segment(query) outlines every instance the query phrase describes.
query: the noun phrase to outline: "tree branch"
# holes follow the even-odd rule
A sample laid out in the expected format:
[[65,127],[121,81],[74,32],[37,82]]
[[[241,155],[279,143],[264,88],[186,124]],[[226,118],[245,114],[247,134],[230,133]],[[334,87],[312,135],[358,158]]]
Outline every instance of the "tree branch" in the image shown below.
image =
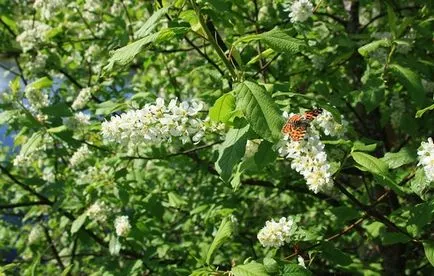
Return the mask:
[[46,202],[42,201],[36,201],[34,202],[25,202],[12,204],[6,205],[0,205],[0,209],[11,209],[21,207],[33,206],[38,205],[50,205]]

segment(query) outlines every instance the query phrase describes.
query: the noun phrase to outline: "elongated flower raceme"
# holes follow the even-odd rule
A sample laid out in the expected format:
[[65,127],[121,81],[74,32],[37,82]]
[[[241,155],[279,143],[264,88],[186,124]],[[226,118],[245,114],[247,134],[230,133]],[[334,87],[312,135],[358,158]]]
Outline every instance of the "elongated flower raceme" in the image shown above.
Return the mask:
[[131,226],[129,222],[129,217],[127,216],[118,216],[115,220],[114,224],[115,226],[116,234],[119,236],[127,236],[131,229]]
[[71,156],[70,161],[70,166],[72,167],[76,167],[78,166],[86,160],[91,153],[87,145],[85,144],[84,144]]
[[267,247],[273,247],[278,248],[289,242],[291,239],[291,234],[294,226],[294,222],[291,218],[287,218],[283,217],[277,222],[273,220],[267,221],[264,227],[258,232],[257,237],[262,246]]
[[344,135],[346,122],[343,119],[341,123],[336,122],[330,112],[324,110],[310,125],[307,129],[304,139],[298,141],[294,141],[286,134],[278,145],[278,153],[286,158],[292,159],[291,168],[300,173],[305,179],[309,189],[316,193],[329,190],[333,185],[333,181],[331,172],[331,168],[328,162],[324,144],[320,141],[320,133],[317,129],[322,129],[325,135],[335,136],[339,137]]
[[422,166],[424,170],[426,178],[431,182],[433,182],[434,180],[434,146],[433,139],[430,137],[427,142],[422,142],[417,152],[419,161],[418,166]]
[[143,143],[148,144],[158,144],[162,142],[171,142],[174,138],[178,139],[183,143],[190,141],[197,143],[204,137],[206,132],[214,132],[222,129],[223,125],[219,125],[213,124],[207,120],[201,119],[200,113],[205,105],[201,101],[196,100],[179,102],[175,99],[171,100],[167,107],[162,98],[158,98],[155,104],[147,104],[142,109],[129,111],[119,116],[113,116],[110,121],[106,121],[102,123],[102,133],[103,137],[106,141],[119,143],[128,146],[135,146]]

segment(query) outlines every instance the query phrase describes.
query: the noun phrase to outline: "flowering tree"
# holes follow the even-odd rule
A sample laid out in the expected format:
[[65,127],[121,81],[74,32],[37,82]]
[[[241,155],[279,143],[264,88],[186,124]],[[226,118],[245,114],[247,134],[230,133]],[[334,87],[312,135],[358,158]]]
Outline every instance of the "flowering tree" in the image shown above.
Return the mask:
[[434,121],[433,5],[428,1],[373,1],[160,0],[154,1],[50,0],[20,1],[2,0],[0,4],[0,64],[10,80],[8,88],[0,94],[0,119],[5,133],[1,150],[0,240],[1,272],[20,275],[300,275],[338,273],[378,275],[432,275],[434,263],[433,221],[434,145],[432,140]]

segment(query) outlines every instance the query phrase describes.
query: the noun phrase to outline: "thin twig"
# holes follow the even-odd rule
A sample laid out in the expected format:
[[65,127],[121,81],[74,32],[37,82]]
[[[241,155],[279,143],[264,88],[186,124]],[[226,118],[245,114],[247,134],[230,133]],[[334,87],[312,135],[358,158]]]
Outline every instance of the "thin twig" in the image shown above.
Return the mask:
[[65,267],[63,263],[55,246],[54,242],[49,233],[49,231],[47,227],[43,226],[45,236],[46,236],[47,241],[50,246],[54,256],[56,260],[62,271],[66,268]]

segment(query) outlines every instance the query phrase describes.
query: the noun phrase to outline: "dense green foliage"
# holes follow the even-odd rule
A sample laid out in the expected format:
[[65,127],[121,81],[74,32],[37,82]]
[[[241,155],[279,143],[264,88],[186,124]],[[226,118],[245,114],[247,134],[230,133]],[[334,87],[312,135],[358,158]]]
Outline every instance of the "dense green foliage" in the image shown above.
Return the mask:
[[[130,0],[22,1],[0,0],[0,65],[12,78],[7,89],[0,94],[0,121],[13,144],[3,142],[0,148],[0,265],[0,275],[106,275],[304,275],[329,273],[362,275],[434,275],[434,200],[429,170],[434,164],[423,164],[418,149],[433,134],[434,8],[430,1],[375,0],[313,1],[312,14],[294,16],[294,1],[240,0],[176,0],[142,1]],[[329,119],[341,126],[337,138],[320,135],[327,154],[326,167],[333,187],[326,189],[317,182],[309,183],[294,168],[294,161],[282,155],[284,112],[300,113],[319,106],[332,115]],[[262,247],[257,235],[268,220],[289,217],[294,226],[286,232],[291,237],[279,248]],[[188,125],[180,130],[169,127],[164,138],[159,141],[143,122],[157,115],[155,132],[177,124],[172,117]],[[167,107],[171,99],[192,100],[177,111],[162,111],[159,98],[163,98]],[[151,116],[138,112],[141,108],[158,110]],[[128,132],[128,127],[136,127],[138,134]]]

